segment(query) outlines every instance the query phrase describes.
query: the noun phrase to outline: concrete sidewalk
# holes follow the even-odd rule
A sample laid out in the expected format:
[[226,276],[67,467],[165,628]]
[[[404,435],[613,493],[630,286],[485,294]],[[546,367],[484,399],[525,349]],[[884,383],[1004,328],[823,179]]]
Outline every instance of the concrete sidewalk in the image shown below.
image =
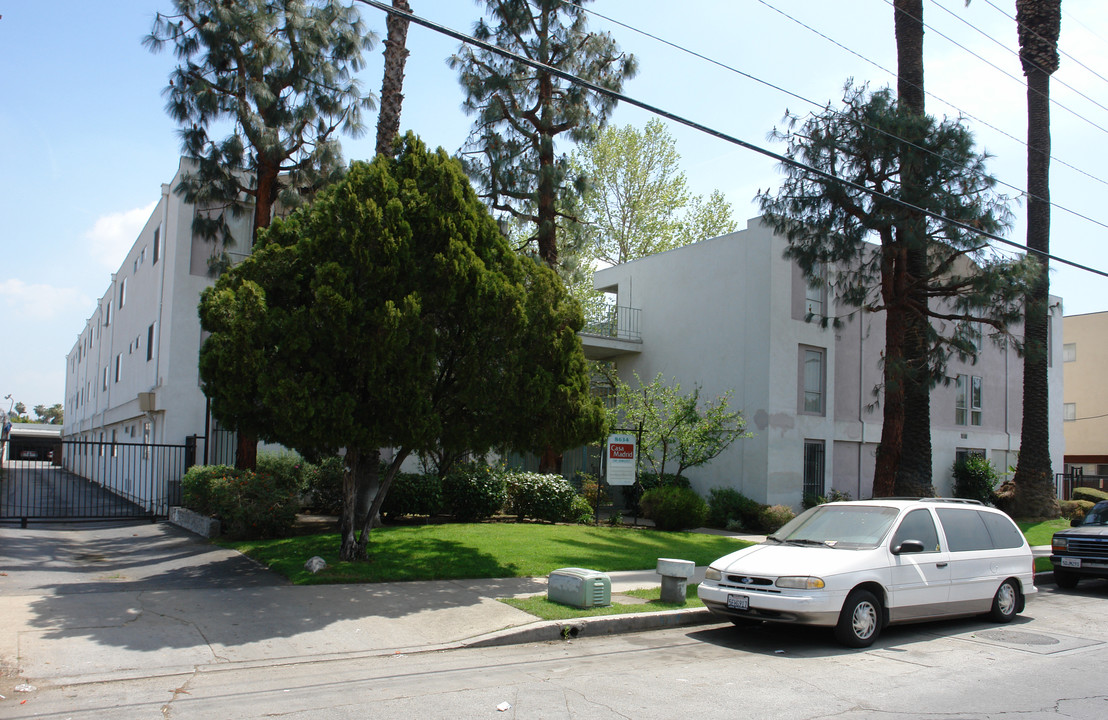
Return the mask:
[[[456,647],[559,640],[572,637],[713,622],[704,609],[593,618],[562,622],[544,622],[495,599],[546,593],[546,578],[388,583],[360,585],[294,586],[239,554],[214,545],[168,524],[121,524],[0,529],[0,693],[10,698],[16,684],[54,685],[195,672],[198,668],[237,664],[266,665],[332,658],[414,652]],[[653,570],[612,573],[613,593],[660,584]]]

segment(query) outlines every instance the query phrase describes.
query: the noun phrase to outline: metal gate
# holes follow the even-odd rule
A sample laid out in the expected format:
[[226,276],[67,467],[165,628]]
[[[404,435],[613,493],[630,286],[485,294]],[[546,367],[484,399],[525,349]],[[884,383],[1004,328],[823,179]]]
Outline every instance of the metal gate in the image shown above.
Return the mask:
[[154,520],[168,516],[170,506],[181,503],[181,477],[194,461],[187,446],[83,441],[49,441],[6,454],[0,467],[0,521],[18,520],[25,528],[30,521],[86,521],[142,518]]

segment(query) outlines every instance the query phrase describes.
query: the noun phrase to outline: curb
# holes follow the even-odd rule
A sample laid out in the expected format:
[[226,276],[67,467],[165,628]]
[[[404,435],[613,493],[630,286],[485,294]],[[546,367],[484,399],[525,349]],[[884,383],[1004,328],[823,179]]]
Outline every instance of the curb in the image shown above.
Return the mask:
[[563,641],[574,639],[717,623],[724,622],[710,613],[705,607],[687,609],[580,618],[569,620],[543,621],[523,626],[504,629],[462,641],[454,646],[460,648],[476,648],[540,642]]

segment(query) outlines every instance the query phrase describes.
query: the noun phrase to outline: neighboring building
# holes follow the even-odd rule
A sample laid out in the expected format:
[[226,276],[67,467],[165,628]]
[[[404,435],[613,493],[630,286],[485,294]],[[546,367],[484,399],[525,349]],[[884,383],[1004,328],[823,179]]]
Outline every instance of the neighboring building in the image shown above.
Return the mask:
[[[647,382],[660,372],[667,379],[674,378],[687,390],[698,384],[707,398],[733,389],[731,406],[742,411],[754,436],[740,441],[707,466],[687,471],[691,482],[702,494],[717,486],[733,487],[758,502],[799,506],[804,495],[825,495],[834,488],[857,498],[871,497],[876,448],[881,436],[882,413],[876,388],[883,381],[880,364],[884,343],[884,314],[850,318],[837,330],[804,320],[808,311],[831,316],[843,312],[826,293],[810,289],[795,264],[782,258],[787,242],[756,218],[742,231],[598,271],[593,278],[596,289],[615,294],[620,331],[583,337],[588,357],[613,360],[623,381],[635,384],[633,372]],[[1002,349],[986,338],[976,365],[951,358],[947,382],[932,391],[933,484],[940,495],[950,495],[953,463],[960,453],[977,452],[989,458],[1002,474],[1015,462],[1021,431],[1022,360],[1012,347]],[[1055,298],[1052,325],[1050,396],[1059,398],[1062,390],[1060,301]],[[1051,406],[1051,451],[1056,467],[1062,467],[1062,403]]]
[[[67,357],[64,439],[102,443],[185,444],[187,436],[205,435],[206,401],[199,384],[197,359],[202,338],[197,309],[201,291],[212,284],[208,263],[224,249],[192,234],[192,224],[198,210],[173,192],[188,164],[183,159],[171,183],[161,185],[161,199],[107,288]],[[232,230],[239,253],[249,250],[250,218],[247,214],[233,221]]]
[[1108,364],[1108,312],[1065,316],[1065,330],[1062,349],[1062,361],[1065,383],[1063,399],[1063,424],[1065,440],[1065,473],[1077,470],[1087,475],[1108,476],[1108,381],[1103,371]]

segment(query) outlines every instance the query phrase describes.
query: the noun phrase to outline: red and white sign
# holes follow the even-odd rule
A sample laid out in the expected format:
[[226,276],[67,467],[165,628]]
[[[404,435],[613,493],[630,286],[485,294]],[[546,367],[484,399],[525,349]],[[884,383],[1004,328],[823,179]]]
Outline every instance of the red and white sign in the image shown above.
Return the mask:
[[624,434],[613,434],[608,437],[606,460],[607,480],[609,485],[629,486],[634,484],[637,455],[636,439],[634,435]]

